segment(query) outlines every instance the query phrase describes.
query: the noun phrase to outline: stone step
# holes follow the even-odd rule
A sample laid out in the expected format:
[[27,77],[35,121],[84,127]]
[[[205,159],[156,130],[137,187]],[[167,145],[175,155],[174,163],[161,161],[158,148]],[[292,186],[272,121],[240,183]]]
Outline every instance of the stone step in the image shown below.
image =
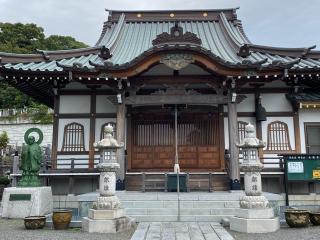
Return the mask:
[[[228,217],[228,218],[233,216],[235,215],[181,215],[180,217],[180,221],[187,222],[193,221],[198,222],[213,222],[220,223],[222,218]],[[128,215],[133,218],[138,222],[173,222],[178,221],[178,216],[176,215]]]
[[[221,201],[199,201],[195,200],[191,201],[185,201],[181,200],[180,203],[180,207],[183,208],[198,208],[196,209],[204,208],[208,209],[223,208],[238,208],[241,206],[240,205],[239,201],[227,201],[229,200]],[[149,208],[176,208],[178,207],[178,203],[175,199],[175,201],[150,200],[149,201],[145,200],[147,201],[122,201],[121,203],[123,208],[142,208],[144,209]]]
[[[180,215],[187,216],[195,216],[200,215],[198,216],[207,215],[234,215],[236,214],[238,209],[236,208],[214,208],[210,209],[204,208],[181,208],[180,211]],[[178,213],[178,209],[176,208],[157,208],[159,209],[151,208],[126,208],[126,214],[131,216],[132,215],[177,215]]]

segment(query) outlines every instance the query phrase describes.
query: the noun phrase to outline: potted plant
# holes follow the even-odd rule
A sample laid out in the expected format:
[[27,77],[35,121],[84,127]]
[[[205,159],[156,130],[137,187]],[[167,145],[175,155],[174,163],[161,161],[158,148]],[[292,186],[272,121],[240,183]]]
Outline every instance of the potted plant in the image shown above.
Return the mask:
[[0,174],[0,201],[2,198],[3,192],[5,187],[7,187],[10,183],[10,181],[7,176],[1,176]]

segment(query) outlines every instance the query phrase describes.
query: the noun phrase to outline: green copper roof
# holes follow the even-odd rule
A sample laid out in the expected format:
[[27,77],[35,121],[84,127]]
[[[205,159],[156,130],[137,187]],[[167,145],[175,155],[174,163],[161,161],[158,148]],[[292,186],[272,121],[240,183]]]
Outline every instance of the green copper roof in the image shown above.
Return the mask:
[[[183,28],[183,33],[190,32],[196,34],[197,37],[201,39],[202,45],[197,47],[203,51],[208,51],[220,61],[227,64],[236,66],[241,65],[252,64],[260,62],[262,67],[270,67],[288,64],[288,69],[303,69],[320,68],[320,52],[312,51],[311,48],[298,48],[294,49],[276,48],[254,45],[247,38],[243,30],[241,23],[236,17],[234,8],[227,10],[218,10],[180,11],[173,11],[172,14],[176,14],[176,18],[166,17],[171,11],[147,12],[126,12],[116,11],[112,12],[104,26],[101,36],[95,47],[91,48],[75,50],[50,52],[46,51],[27,57],[23,57],[19,55],[0,54],[2,60],[2,64],[6,69],[10,69],[28,71],[63,71],[64,67],[69,67],[76,66],[81,69],[90,70],[96,69],[94,65],[103,65],[106,60],[99,57],[100,49],[103,46],[110,50],[112,57],[106,61],[111,65],[118,66],[130,63],[154,47],[151,42],[160,34],[164,32],[169,32],[177,20],[179,22],[179,26]],[[243,55],[238,53],[242,50],[247,53]],[[204,17],[205,12],[209,17]],[[137,17],[140,13],[141,19]]]

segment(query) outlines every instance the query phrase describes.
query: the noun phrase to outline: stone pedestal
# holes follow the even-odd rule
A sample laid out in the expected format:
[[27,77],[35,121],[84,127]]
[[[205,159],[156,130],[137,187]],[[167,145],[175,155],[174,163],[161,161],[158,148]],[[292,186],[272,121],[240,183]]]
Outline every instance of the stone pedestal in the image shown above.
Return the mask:
[[114,233],[123,231],[131,229],[135,225],[135,221],[131,218],[127,217],[122,217],[114,219],[106,220],[98,219],[100,220],[94,219],[92,219],[88,217],[84,217],[82,223],[82,229],[87,232],[94,233]]
[[[120,202],[117,196],[99,196],[96,202],[93,203],[93,208],[88,211],[88,217],[84,217],[82,221],[82,229],[87,232],[110,233],[115,233],[119,231],[129,230],[131,228],[135,225],[134,219],[125,216],[125,210],[120,207]],[[100,175],[105,176],[106,175]],[[104,189],[104,187],[101,188]]]
[[274,210],[268,206],[269,202],[264,196],[242,196],[240,203],[240,209],[238,209],[235,217],[230,218],[230,229],[234,231],[242,232],[247,233],[265,233],[277,231],[280,227],[279,218],[274,216]]
[[280,228],[279,221],[278,217],[267,219],[269,218],[258,219],[260,218],[248,218],[232,217],[230,220],[230,229],[234,231],[246,233],[265,233],[274,232],[278,230]]
[[39,216],[46,215],[52,213],[53,207],[53,203],[51,187],[30,187],[20,188],[13,187],[9,188],[5,188],[2,200],[2,218],[24,218],[28,216]]

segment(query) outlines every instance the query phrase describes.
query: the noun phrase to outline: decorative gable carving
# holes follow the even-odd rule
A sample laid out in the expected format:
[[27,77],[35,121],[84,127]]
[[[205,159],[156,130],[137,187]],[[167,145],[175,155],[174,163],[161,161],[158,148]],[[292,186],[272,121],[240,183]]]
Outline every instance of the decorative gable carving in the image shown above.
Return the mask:
[[189,32],[187,32],[183,34],[183,28],[177,24],[179,23],[177,21],[174,26],[171,28],[170,33],[164,32],[158,35],[157,36],[152,42],[153,46],[154,46],[167,43],[190,43],[200,45],[202,44],[202,42],[200,38],[198,38],[196,34]]
[[180,70],[186,67],[190,64],[194,62],[193,56],[189,54],[166,54],[161,57],[160,63],[162,63],[169,67],[170,68],[176,70]]

